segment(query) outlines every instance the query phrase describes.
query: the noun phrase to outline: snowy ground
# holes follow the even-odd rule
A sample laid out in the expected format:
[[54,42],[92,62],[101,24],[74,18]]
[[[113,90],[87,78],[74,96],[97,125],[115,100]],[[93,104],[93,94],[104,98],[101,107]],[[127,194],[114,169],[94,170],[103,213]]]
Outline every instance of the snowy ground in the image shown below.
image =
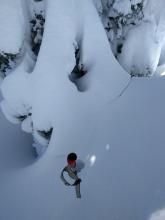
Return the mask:
[[[165,124],[164,118],[165,106],[164,102],[165,86],[165,77],[155,77],[143,79],[130,79],[129,75],[122,69],[113,56],[104,30],[94,7],[91,1],[83,0],[78,3],[61,0],[54,1],[47,0],[45,31],[41,48],[34,70],[30,75],[24,68],[26,56],[22,64],[7,77],[2,84],[3,98],[17,114],[26,113],[26,106],[31,107],[34,129],[47,129],[53,126],[53,134],[47,150],[41,158],[27,167],[20,168],[16,171],[6,173],[0,184],[0,219],[5,220],[86,220],[163,220],[165,199],[164,152],[165,138],[164,134]],[[66,164],[66,157],[68,153],[74,150],[86,165],[81,174],[82,182],[81,187],[82,199],[76,199],[74,189],[63,185],[60,179],[60,172]],[[81,81],[81,85],[85,87],[85,92],[79,92],[74,84],[69,80],[68,76],[75,64],[73,42],[81,43],[83,54],[83,61],[89,71]]]
[[[125,219],[144,220],[148,220],[150,215],[156,211],[163,208],[165,199],[164,188],[165,181],[164,170],[164,146],[165,142],[164,131],[165,125],[164,118],[165,106],[163,100],[163,95],[165,91],[165,79],[161,78],[153,78],[151,79],[139,79],[133,80],[130,86],[122,96],[114,102],[107,104],[98,112],[94,113],[84,132],[84,138],[81,139],[73,138],[75,131],[72,131],[70,140],[66,140],[69,150],[74,149],[78,143],[82,141],[82,148],[77,148],[76,152],[86,163],[86,167],[82,173],[82,199],[78,201],[75,197],[74,190],[63,186],[59,176],[61,170],[65,164],[65,158],[66,154],[57,155],[56,144],[64,144],[62,136],[59,141],[53,135],[50,146],[42,158],[32,165],[11,175],[5,184],[5,188],[1,187],[1,200],[2,206],[1,215],[3,220],[18,219],[32,220],[39,219],[48,220],[58,219],[63,220],[68,219],[101,219],[106,220],[110,219],[121,220]],[[82,136],[81,125],[76,132],[77,135]],[[17,205],[14,201],[17,200]]]

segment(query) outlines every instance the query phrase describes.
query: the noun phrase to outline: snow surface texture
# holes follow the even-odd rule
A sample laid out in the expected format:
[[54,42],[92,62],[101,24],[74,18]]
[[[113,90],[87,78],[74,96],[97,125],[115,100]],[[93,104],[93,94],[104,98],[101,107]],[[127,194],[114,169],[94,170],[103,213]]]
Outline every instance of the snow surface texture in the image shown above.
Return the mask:
[[[4,99],[1,105],[6,116],[12,121],[19,116],[26,116],[23,122],[23,129],[30,132],[33,127],[37,139],[44,145],[43,140],[39,140],[37,130],[48,130],[53,126],[53,133],[48,147],[45,153],[36,163],[12,173],[8,173],[0,184],[0,216],[2,220],[55,220],[64,220],[68,219],[77,220],[107,220],[111,219],[118,220],[148,220],[150,216],[154,218],[156,214],[150,215],[164,206],[164,149],[165,139],[164,135],[165,123],[164,118],[165,106],[164,102],[165,84],[165,77],[155,77],[143,79],[130,79],[129,75],[122,69],[113,56],[107,38],[92,1],[87,0],[73,1],[59,0],[55,1],[46,0],[46,17],[45,30],[39,55],[35,66],[32,72],[24,70],[27,66],[27,53],[17,69],[2,82],[2,91]],[[82,199],[76,200],[74,189],[63,185],[60,179],[60,172],[66,164],[66,157],[68,153],[73,151],[77,153],[79,158],[85,162],[85,168],[81,173],[82,184],[81,185]],[[84,88],[84,92],[79,92],[75,84],[70,81],[68,76],[74,68],[75,62],[75,45],[80,45],[82,52],[82,60],[88,72],[78,83]]]
[[157,211],[154,213],[153,213],[149,219],[150,220],[164,220],[165,218],[165,210],[163,209],[158,211]]
[[[64,136],[59,133],[54,132],[48,148],[44,155],[33,165],[9,175],[5,181],[1,185],[1,215],[3,220],[23,219],[30,220],[37,219],[46,220],[61,219],[59,220],[72,219],[77,219],[78,215],[80,220],[87,219],[109,220],[109,218],[123,220],[123,219],[148,220],[150,215],[164,205],[164,150],[165,138],[163,134],[165,126],[164,119],[165,106],[163,99],[165,91],[165,81],[163,77],[162,78],[142,79],[134,79],[130,86],[122,96],[111,104],[105,104],[102,110],[93,113],[90,117],[86,118],[77,117],[72,123],[72,128]],[[59,177],[60,173],[66,162],[67,151],[75,151],[81,159],[87,164],[80,176],[82,180],[81,188],[82,196],[81,200],[76,200],[74,189],[64,186]],[[86,119],[88,122],[88,127],[86,124]]]
[[24,21],[22,11],[21,1],[19,0],[1,0],[0,3],[1,6],[0,9],[0,51],[4,51],[10,53],[18,53],[20,48],[22,47],[22,44],[24,36]]
[[114,10],[115,10],[119,13],[124,14],[122,15],[126,15],[130,13],[131,13],[131,2],[127,0],[116,0],[113,5]]

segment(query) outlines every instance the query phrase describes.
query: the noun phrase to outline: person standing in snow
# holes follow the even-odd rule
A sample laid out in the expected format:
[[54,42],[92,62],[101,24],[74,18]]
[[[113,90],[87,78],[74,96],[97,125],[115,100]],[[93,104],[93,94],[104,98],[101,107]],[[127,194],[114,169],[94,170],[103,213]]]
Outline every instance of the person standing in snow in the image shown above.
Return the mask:
[[[80,188],[80,184],[81,180],[78,176],[77,173],[81,171],[81,169],[85,168],[84,167],[84,163],[80,160],[77,160],[77,155],[74,153],[70,153],[69,155],[68,153],[67,160],[67,164],[68,162],[67,166],[64,167],[61,173],[61,179],[67,187],[68,186],[75,186],[75,189],[77,198],[81,198]],[[71,184],[67,181],[66,180],[64,177],[64,172],[67,172],[69,176],[70,177],[76,181],[72,184]]]

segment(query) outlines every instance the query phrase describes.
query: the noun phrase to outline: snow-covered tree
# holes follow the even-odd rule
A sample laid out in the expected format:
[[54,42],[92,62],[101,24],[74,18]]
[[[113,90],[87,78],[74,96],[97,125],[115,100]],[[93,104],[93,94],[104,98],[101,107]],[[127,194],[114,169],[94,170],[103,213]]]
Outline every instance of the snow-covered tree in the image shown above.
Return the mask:
[[[95,3],[100,16],[107,34],[112,50],[115,56],[121,65],[133,76],[148,76],[152,75],[155,71],[158,64],[159,59],[163,40],[155,42],[156,35],[155,35],[157,28],[160,31],[157,31],[157,35],[162,35],[162,31],[165,31],[159,29],[160,21],[161,19],[161,25],[163,19],[162,12],[155,10],[157,6],[155,2],[151,0],[95,0]],[[153,60],[152,53],[154,53],[157,59]],[[160,0],[158,5],[162,4],[162,7],[164,7],[162,0]],[[144,55],[146,57],[146,61],[144,64]],[[157,19],[157,21],[154,20]]]
[[20,15],[21,13],[21,6],[17,4],[19,2],[11,2],[10,6],[8,3],[3,0],[1,2],[2,7],[0,7],[0,58],[0,77],[3,78],[13,69],[20,60],[21,54],[22,56],[23,36],[23,25],[24,21],[23,14],[20,16],[22,16],[22,20],[20,22],[19,17],[18,10],[20,10]]
[[140,24],[141,23],[144,16],[143,12],[144,4],[144,0],[104,0],[100,1],[101,5],[97,4],[96,4],[103,23],[105,29],[113,51],[116,57],[121,53],[124,40],[126,36],[126,35],[131,28]]
[[[42,153],[49,143],[52,133],[62,133],[66,131],[63,135],[67,135],[66,128],[72,124],[68,120],[90,113],[89,109],[100,109],[103,103],[108,102],[116,97],[120,96],[127,86],[131,76],[144,76],[153,74],[158,65],[162,47],[164,44],[164,19],[163,14],[151,10],[155,1],[149,0],[95,0],[95,6],[93,0],[72,1],[72,4],[63,0],[54,1],[50,0],[35,1],[33,0],[24,1],[18,0],[3,0],[3,6],[12,11],[16,20],[13,20],[14,34],[10,43],[6,43],[5,39],[6,35],[11,35],[11,19],[6,34],[1,37],[7,46],[4,49],[0,43],[0,49],[4,55],[8,54],[8,59],[15,59],[14,54],[19,54],[19,58],[15,68],[11,72],[3,81],[1,88],[4,99],[1,104],[2,109],[7,118],[14,123],[21,123],[23,131],[32,133],[34,138],[34,145],[38,153]],[[130,74],[128,74],[123,70],[114,57],[116,57],[119,62]],[[0,60],[0,66],[6,69]],[[163,1],[159,0],[162,5],[164,5]],[[2,23],[0,28],[6,25]],[[13,44],[18,47],[12,48]],[[9,61],[4,61],[8,65]]]

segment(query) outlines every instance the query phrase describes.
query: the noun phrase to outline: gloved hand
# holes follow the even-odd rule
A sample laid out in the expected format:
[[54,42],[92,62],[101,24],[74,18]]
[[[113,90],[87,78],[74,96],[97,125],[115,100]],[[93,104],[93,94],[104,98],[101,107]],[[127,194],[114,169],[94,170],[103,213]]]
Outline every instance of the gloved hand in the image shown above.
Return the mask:
[[67,182],[63,183],[67,186],[69,186],[71,185]]
[[78,184],[82,181],[79,177],[74,183],[74,184],[71,185],[74,186]]

